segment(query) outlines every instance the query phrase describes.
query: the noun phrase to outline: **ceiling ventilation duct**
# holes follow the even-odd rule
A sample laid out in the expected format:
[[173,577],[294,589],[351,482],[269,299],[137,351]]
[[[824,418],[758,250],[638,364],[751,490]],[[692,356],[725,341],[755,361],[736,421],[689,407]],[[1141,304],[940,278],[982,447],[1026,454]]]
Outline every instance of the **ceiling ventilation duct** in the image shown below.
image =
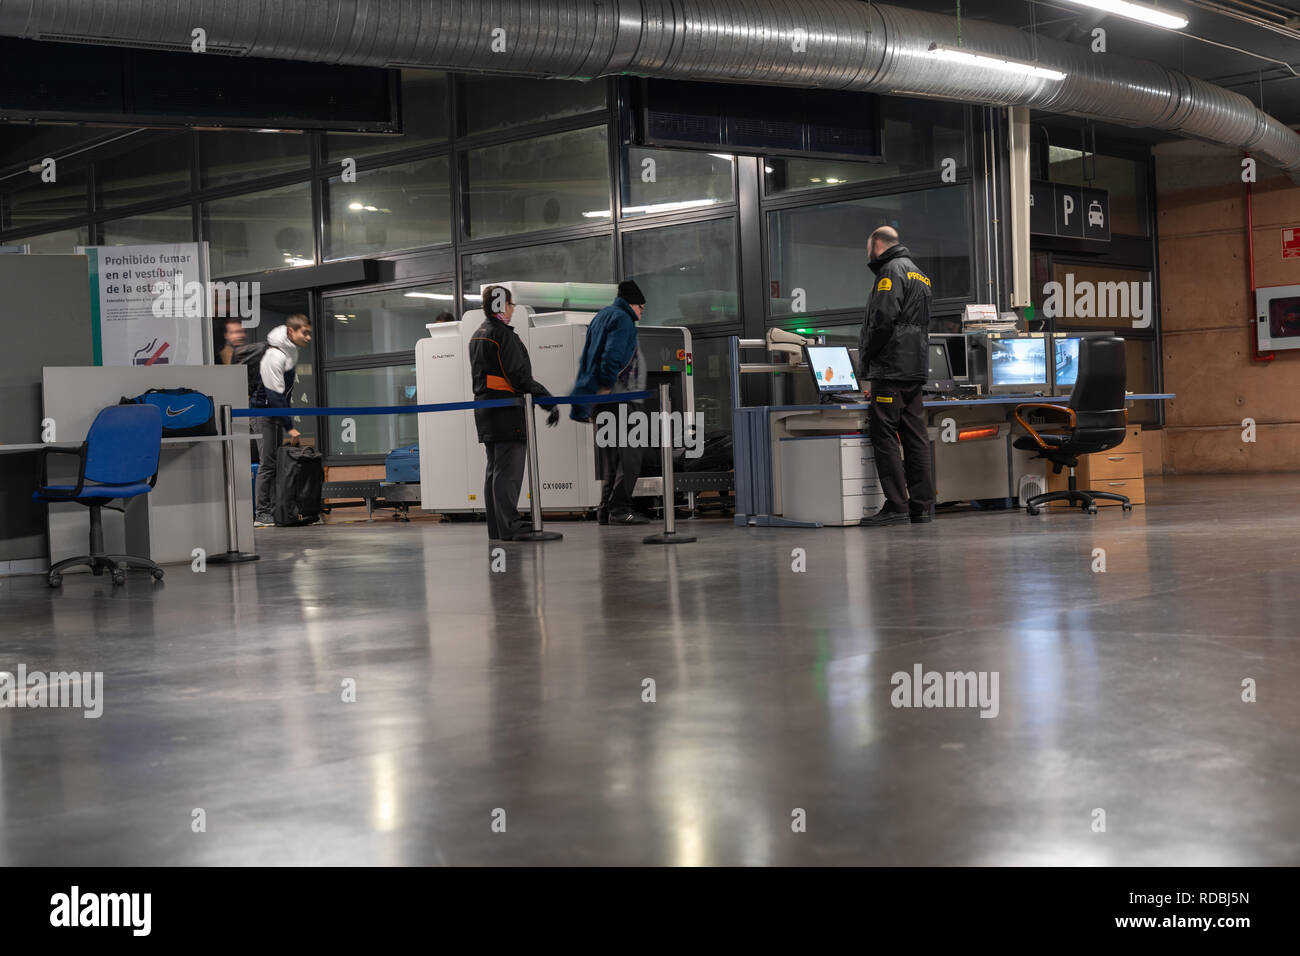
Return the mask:
[[1300,136],[1240,95],[1151,62],[1130,59],[1031,35],[1014,27],[967,20],[962,25],[962,45],[980,53],[1033,62],[1068,74],[1062,82],[937,61],[927,53],[931,43],[956,44],[956,18],[854,0],[389,0],[278,0],[271,2],[204,0],[0,0],[0,35],[142,46],[187,44],[194,27],[204,28],[210,48],[261,57],[373,66],[402,66],[584,78],[612,74],[799,86],[932,96],[991,106],[1014,105],[1175,133],[1245,150],[1300,180]]

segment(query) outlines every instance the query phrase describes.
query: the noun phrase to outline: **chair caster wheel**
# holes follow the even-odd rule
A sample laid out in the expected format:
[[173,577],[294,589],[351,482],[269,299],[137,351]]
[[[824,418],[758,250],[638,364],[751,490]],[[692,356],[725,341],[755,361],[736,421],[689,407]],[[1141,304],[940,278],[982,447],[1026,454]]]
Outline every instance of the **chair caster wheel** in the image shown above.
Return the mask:
[[150,573],[155,581],[161,581],[164,576],[164,571],[161,569],[151,569]]
[[53,572],[48,575],[48,583],[51,588],[56,588],[61,587],[63,581],[63,577],[61,573]]
[[1098,509],[1095,505],[1094,506],[1090,506],[1086,508],[1088,515],[1095,515],[1098,513]]
[[1121,504],[1122,510],[1126,512],[1132,511],[1132,507],[1131,503],[1125,502]]
[[1026,506],[1026,513],[1031,516],[1035,516],[1040,514],[1040,509],[1036,507],[1030,506]]
[[126,575],[124,571],[116,570],[112,572],[112,581],[114,585],[124,585],[126,581]]

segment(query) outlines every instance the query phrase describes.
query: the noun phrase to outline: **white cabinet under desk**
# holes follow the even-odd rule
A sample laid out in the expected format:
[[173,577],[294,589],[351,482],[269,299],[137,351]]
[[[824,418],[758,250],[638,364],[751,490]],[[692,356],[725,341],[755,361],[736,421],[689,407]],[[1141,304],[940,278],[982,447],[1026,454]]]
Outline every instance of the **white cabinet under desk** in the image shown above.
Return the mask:
[[855,525],[881,508],[885,500],[879,481],[870,440],[864,435],[833,434],[829,435],[783,437],[778,440],[782,479],[782,504],[784,517],[804,521],[814,521],[827,526]]

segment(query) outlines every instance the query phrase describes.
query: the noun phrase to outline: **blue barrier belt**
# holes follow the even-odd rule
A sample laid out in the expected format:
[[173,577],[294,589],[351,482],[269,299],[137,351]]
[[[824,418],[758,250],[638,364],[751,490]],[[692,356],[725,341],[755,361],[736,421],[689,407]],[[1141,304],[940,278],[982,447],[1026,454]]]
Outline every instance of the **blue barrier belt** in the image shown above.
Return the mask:
[[[245,418],[401,414],[522,406],[523,398],[507,398],[436,404],[366,407],[274,407],[263,407],[244,409],[232,409],[232,418]],[[652,393],[648,391],[597,395],[582,395],[534,397],[534,404],[541,407],[564,405],[591,405],[643,400],[651,397]]]

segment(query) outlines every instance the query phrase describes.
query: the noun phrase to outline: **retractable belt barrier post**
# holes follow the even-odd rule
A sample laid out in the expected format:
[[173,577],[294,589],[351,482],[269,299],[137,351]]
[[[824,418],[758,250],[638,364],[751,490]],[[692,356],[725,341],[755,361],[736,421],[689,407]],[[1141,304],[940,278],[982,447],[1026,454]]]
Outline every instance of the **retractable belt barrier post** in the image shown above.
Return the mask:
[[513,535],[512,540],[537,541],[558,540],[562,538],[562,533],[544,531],[540,495],[541,488],[536,429],[534,417],[534,402],[532,393],[526,393],[524,397],[525,427],[529,481],[529,490],[532,530]]
[[[697,540],[694,536],[677,534],[675,527],[675,488],[672,455],[673,447],[670,408],[670,384],[660,384],[660,437],[663,489],[664,531],[660,534],[650,535],[643,539],[643,543],[666,544],[692,543]],[[687,426],[683,420],[683,433]]]
[[238,551],[238,527],[236,507],[237,502],[233,439],[233,410],[231,405],[221,405],[222,438],[221,442],[225,488],[225,501],[227,524],[227,551],[223,554],[209,556],[206,560],[211,564],[233,564],[258,560],[260,555]]

